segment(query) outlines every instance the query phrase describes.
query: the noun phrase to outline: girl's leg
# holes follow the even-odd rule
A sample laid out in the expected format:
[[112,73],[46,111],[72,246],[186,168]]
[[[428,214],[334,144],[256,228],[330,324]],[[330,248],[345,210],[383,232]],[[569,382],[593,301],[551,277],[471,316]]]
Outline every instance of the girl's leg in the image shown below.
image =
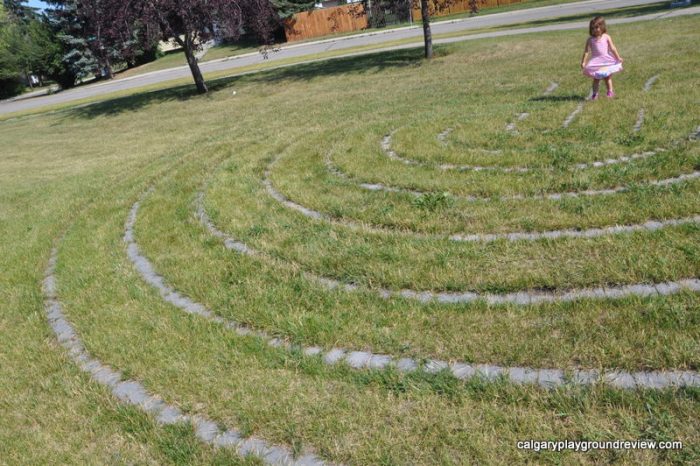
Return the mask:
[[614,96],[614,92],[612,80],[612,77],[609,77],[605,78],[605,81],[607,89],[607,96],[610,97]]
[[600,80],[598,79],[594,79],[593,81],[592,90],[592,94],[591,99],[595,100],[597,98],[599,90],[600,82]]

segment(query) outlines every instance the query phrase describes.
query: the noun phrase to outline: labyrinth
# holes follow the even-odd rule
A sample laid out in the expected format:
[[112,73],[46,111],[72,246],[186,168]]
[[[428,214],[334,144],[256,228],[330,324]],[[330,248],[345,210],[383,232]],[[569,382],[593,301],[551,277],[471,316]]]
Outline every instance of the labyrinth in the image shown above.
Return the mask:
[[[475,41],[439,47],[432,63],[421,62],[419,50],[408,50],[299,66],[218,81],[208,97],[194,97],[185,89],[141,95],[66,111],[0,123],[0,133],[18,152],[2,159],[5,236],[38,256],[33,300],[43,303],[43,313],[21,339],[50,359],[30,365],[51,374],[56,396],[66,398],[72,428],[58,427],[61,418],[43,421],[56,439],[72,436],[103,447],[116,462],[231,464],[497,464],[507,461],[598,463],[619,460],[633,463],[690,462],[700,459],[700,371],[700,79],[697,73],[697,17],[616,26],[613,32],[626,69],[615,78],[617,98],[590,100],[590,83],[576,67],[585,35],[580,31]],[[681,440],[684,449],[534,453],[516,449],[517,440],[613,440],[622,439]],[[79,462],[91,453],[65,440],[60,449],[63,462]],[[18,459],[33,437],[21,429],[5,456]],[[22,407],[17,388],[7,385],[10,401]],[[18,423],[24,411],[42,412],[40,407],[13,408]]]

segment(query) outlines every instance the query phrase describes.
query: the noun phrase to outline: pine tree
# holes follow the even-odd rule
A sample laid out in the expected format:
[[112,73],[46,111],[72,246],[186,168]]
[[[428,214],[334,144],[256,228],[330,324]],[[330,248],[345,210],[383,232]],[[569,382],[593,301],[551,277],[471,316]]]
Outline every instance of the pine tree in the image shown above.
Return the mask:
[[270,0],[280,19],[286,19],[299,12],[312,10],[316,2],[313,0]]
[[77,79],[89,76],[96,72],[99,67],[98,61],[90,49],[86,35],[87,25],[84,19],[78,14],[78,0],[52,0],[50,3],[53,8],[47,10],[47,15],[52,28],[55,33],[62,50],[61,65],[54,77],[63,88],[72,87]]

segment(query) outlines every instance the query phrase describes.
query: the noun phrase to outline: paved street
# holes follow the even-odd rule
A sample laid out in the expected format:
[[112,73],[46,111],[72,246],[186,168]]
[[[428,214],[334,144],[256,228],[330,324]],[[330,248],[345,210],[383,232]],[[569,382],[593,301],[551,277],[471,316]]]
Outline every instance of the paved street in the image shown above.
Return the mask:
[[[213,61],[203,62],[199,65],[204,73],[216,71],[230,70],[234,74],[236,69],[252,65],[265,63],[370,45],[380,45],[387,42],[414,38],[417,42],[388,49],[410,48],[422,43],[422,26],[417,26],[379,31],[347,37],[323,40],[298,44],[283,45],[279,52],[269,54],[267,61],[257,52]],[[581,2],[507,12],[457,20],[432,23],[433,35],[449,33],[467,32],[476,29],[535,21],[563,16],[592,14],[601,10],[631,6],[658,3],[658,0],[592,0]],[[0,102],[0,114],[32,109],[47,105],[58,104],[128,89],[132,89],[153,84],[192,76],[187,65],[136,76],[88,85],[49,95]],[[587,20],[561,24],[499,31],[433,41],[435,44],[499,36],[559,30],[587,28]],[[700,6],[682,9],[672,9],[651,15],[607,21],[611,24],[618,24],[631,21],[648,20],[671,16],[700,13]],[[349,50],[348,55],[354,54]]]

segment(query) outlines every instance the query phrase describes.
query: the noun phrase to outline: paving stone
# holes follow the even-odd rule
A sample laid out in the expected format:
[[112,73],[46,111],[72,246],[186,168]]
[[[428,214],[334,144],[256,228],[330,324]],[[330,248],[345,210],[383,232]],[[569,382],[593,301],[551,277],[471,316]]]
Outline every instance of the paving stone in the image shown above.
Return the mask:
[[364,368],[368,366],[372,354],[368,352],[353,351],[348,354],[346,358],[347,364],[356,369]]
[[127,380],[116,384],[113,390],[114,395],[124,402],[136,405],[141,405],[146,401],[148,396],[145,391],[142,385],[135,381]]
[[303,350],[303,354],[307,356],[315,356],[321,353],[322,349],[319,347],[308,347]]
[[475,368],[469,364],[461,363],[453,363],[450,365],[450,369],[454,377],[455,377],[461,380],[466,380],[474,376],[476,372]]
[[402,372],[410,372],[414,371],[418,369],[418,364],[415,360],[408,358],[400,358],[397,363],[397,369]]
[[628,389],[632,389],[636,388],[637,383],[634,378],[630,373],[622,371],[611,371],[603,374],[603,381],[608,384],[615,387],[619,388]]
[[425,362],[424,371],[428,373],[434,374],[442,371],[446,369],[449,369],[449,365],[446,361],[430,359]]
[[165,406],[158,415],[156,419],[158,423],[165,425],[170,425],[178,423],[182,421],[182,415],[179,409],[171,406]]
[[385,355],[373,354],[369,362],[369,368],[374,369],[384,369],[392,363],[392,357],[389,355]]
[[268,464],[275,465],[292,465],[294,462],[291,453],[285,449],[281,447],[277,446],[270,446],[267,450],[263,457],[263,461]]
[[240,432],[233,430],[229,429],[221,434],[214,440],[214,444],[219,447],[230,448],[235,447],[242,442],[242,438]]
[[206,443],[213,443],[214,439],[221,433],[218,427],[214,422],[202,419],[203,418],[195,417],[193,421],[196,436],[201,440]]
[[483,364],[476,364],[475,367],[477,375],[482,377],[487,380],[493,381],[498,379],[501,376],[507,374],[503,367],[493,365]]
[[511,382],[518,384],[538,384],[538,373],[536,369],[525,367],[512,367],[508,369],[508,375]]
[[590,369],[592,370],[576,370],[572,371],[572,383],[580,385],[593,385],[601,379],[600,372],[596,370]]
[[267,445],[265,441],[252,437],[250,437],[242,441],[239,445],[238,450],[241,455],[244,456],[252,455],[261,456],[267,451]]
[[300,457],[294,460],[293,465],[296,466],[323,466],[327,464],[313,455],[307,454]]
[[661,373],[653,371],[655,372],[638,372],[633,375],[636,384],[639,388],[650,389],[661,389],[669,386],[666,379]]
[[335,364],[343,358],[345,354],[345,350],[337,348],[334,348],[327,352],[323,359],[326,364]]
[[562,370],[556,369],[538,369],[538,382],[541,386],[548,387],[553,387],[563,385],[564,381],[564,374]]

